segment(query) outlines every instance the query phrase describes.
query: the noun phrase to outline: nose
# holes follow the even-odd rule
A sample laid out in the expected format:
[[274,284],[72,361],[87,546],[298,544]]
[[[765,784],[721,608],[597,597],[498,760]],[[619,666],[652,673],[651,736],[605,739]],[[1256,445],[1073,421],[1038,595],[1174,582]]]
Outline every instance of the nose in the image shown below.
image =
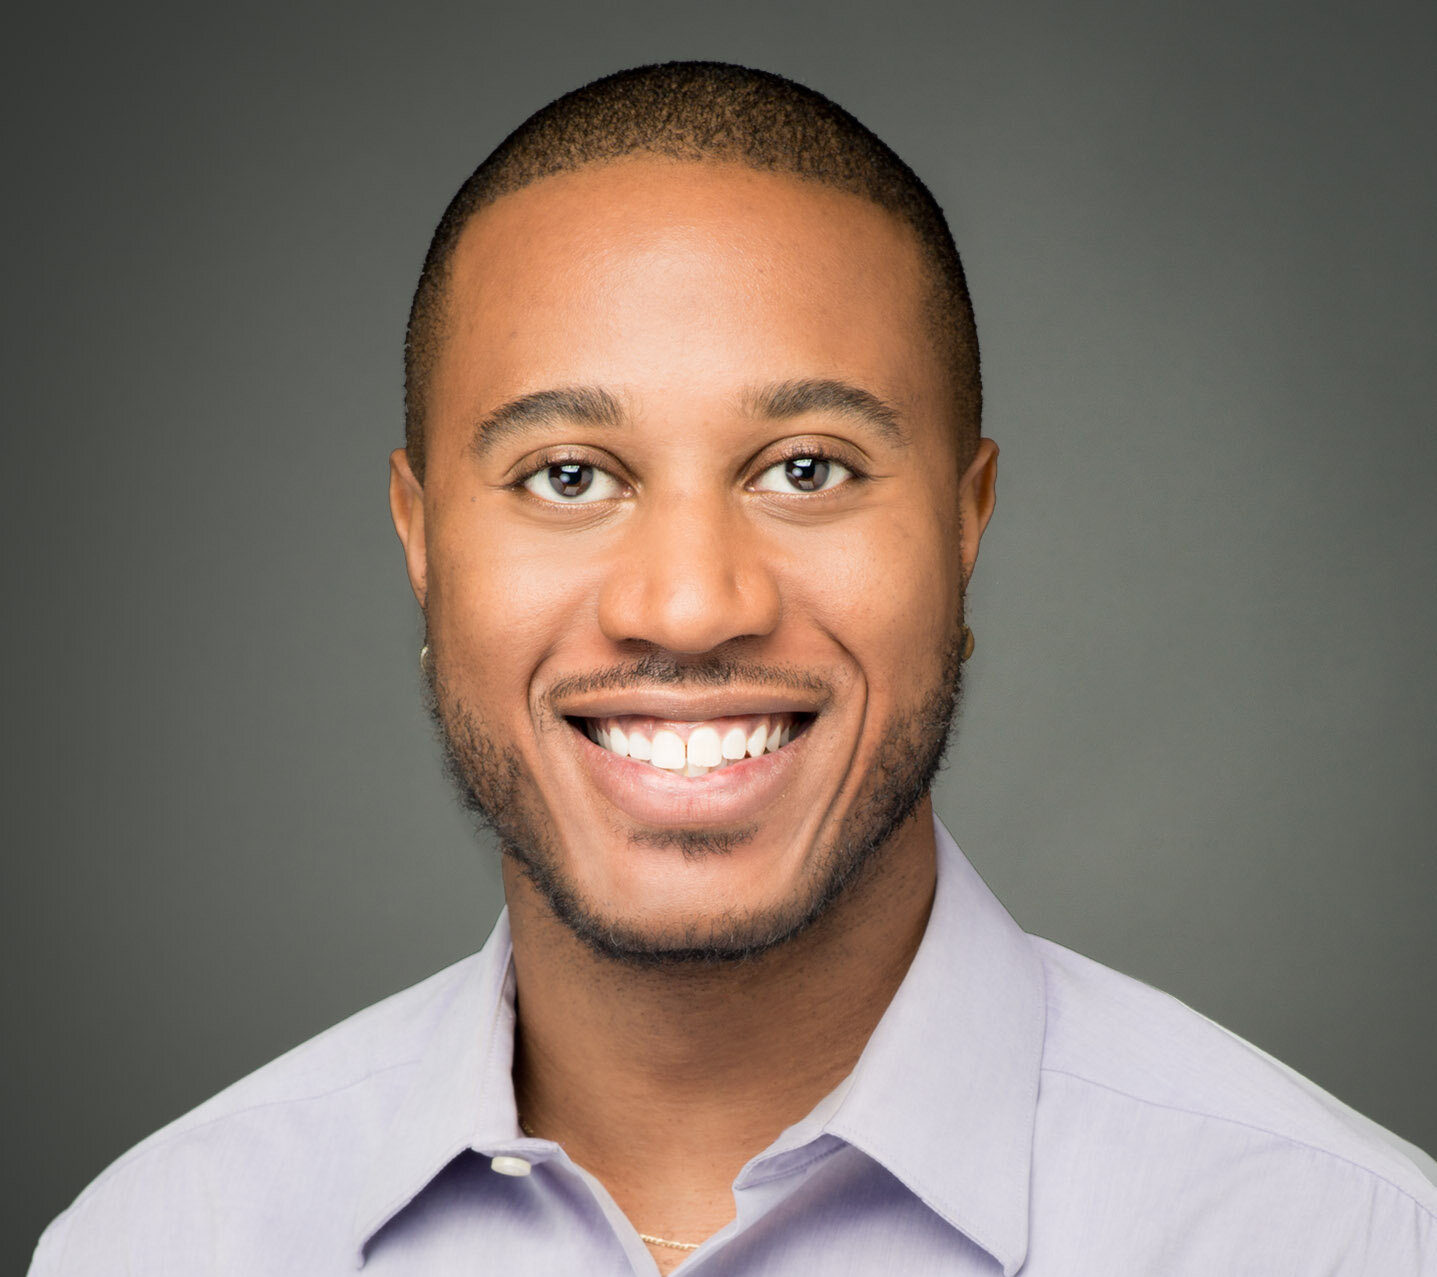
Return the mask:
[[599,596],[600,630],[614,643],[643,641],[675,653],[702,654],[734,639],[767,635],[778,625],[781,592],[756,530],[732,502],[716,495],[704,500],[691,499],[638,511],[626,529],[621,549],[612,558]]

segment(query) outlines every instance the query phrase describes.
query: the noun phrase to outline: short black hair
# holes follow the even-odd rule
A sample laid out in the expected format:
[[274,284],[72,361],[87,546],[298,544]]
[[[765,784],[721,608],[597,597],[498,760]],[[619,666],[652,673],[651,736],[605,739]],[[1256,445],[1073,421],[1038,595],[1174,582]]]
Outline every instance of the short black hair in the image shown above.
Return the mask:
[[647,155],[692,162],[729,162],[812,181],[864,197],[903,221],[915,234],[930,269],[935,332],[951,372],[960,456],[966,457],[977,440],[981,415],[981,384],[976,327],[962,264],[944,214],[927,187],[895,152],[851,114],[817,91],[772,73],[727,63],[688,61],[649,65],[617,72],[565,94],[526,119],[476,169],[449,203],[432,237],[411,306],[405,342],[405,447],[416,478],[424,480],[427,388],[444,337],[446,293],[454,249],[470,218],[500,197],[549,176],[628,156]]

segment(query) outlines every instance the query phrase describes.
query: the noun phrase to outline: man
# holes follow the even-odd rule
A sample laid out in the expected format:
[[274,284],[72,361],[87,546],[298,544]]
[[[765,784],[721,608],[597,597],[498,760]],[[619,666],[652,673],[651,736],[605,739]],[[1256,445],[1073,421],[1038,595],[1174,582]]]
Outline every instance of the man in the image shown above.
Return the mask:
[[678,64],[617,74],[557,101],[520,127],[466,183],[438,226],[416,295],[408,334],[406,447],[392,456],[391,507],[427,632],[421,664],[458,792],[500,837],[508,909],[482,953],[348,1021],[253,1075],[122,1158],[44,1236],[35,1274],[639,1273],[792,1274],[1412,1274],[1437,1272],[1437,1195],[1408,1151],[1294,1075],[1172,1000],[1017,929],[933,819],[929,799],[973,643],[962,601],[994,503],[997,448],[980,434],[979,353],[962,268],[940,211],[918,179],[873,135],[827,100],[779,78],[730,66]]

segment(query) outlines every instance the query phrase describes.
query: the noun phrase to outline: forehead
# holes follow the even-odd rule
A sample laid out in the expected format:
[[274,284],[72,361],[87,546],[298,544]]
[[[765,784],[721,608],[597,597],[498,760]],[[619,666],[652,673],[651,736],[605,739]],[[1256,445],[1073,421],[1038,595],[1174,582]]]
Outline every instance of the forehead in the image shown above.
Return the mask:
[[469,222],[455,251],[447,292],[446,333],[434,377],[434,417],[473,412],[544,386],[583,384],[619,386],[635,394],[720,391],[739,385],[813,377],[841,377],[915,406],[943,380],[930,333],[927,281],[915,235],[897,219],[864,198],[802,179],[735,166],[630,159],[549,177],[502,197]]

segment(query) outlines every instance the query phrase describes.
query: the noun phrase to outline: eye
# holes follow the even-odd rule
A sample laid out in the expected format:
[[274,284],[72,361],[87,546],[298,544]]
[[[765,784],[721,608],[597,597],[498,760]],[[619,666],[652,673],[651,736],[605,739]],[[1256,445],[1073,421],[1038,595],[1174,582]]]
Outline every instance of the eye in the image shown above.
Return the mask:
[[613,476],[593,465],[575,461],[553,463],[536,471],[525,480],[522,486],[534,496],[554,504],[575,504],[596,502],[621,495],[623,487]]
[[853,472],[839,461],[819,455],[802,454],[789,458],[766,469],[753,484],[757,490],[791,494],[820,492],[835,488],[853,476]]

